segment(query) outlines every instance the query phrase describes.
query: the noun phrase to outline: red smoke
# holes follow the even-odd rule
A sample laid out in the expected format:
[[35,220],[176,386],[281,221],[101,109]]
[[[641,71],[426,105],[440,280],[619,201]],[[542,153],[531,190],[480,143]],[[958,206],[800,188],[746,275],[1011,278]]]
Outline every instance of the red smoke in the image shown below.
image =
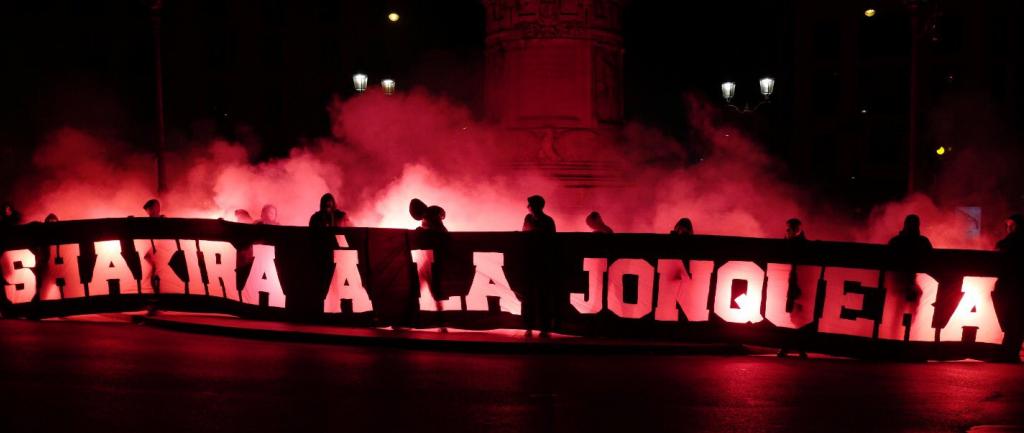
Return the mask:
[[[509,231],[520,230],[529,194],[543,194],[560,231],[583,231],[585,214],[597,209],[615,231],[667,233],[680,217],[690,217],[698,234],[781,237],[788,217],[800,217],[812,239],[884,242],[898,231],[904,215],[911,212],[921,214],[925,232],[938,247],[988,248],[992,238],[966,239],[962,217],[921,195],[875,210],[866,226],[828,213],[824,202],[779,179],[783,166],[741,133],[715,124],[716,111],[692,100],[690,122],[708,150],[700,163],[653,166],[645,161],[681,161],[684,147],[657,131],[636,124],[625,127],[625,140],[618,149],[594,149],[595,155],[613,155],[625,185],[594,189],[567,189],[537,169],[509,169],[509,161],[524,159],[523,151],[503,130],[475,120],[467,108],[419,90],[388,96],[372,91],[331,105],[332,135],[292,151],[289,157],[253,164],[244,146],[220,140],[169,156],[169,192],[162,198],[167,216],[233,219],[235,209],[245,209],[256,218],[264,204],[276,204],[282,224],[304,225],[317,207],[320,194],[331,192],[359,226],[411,228],[418,224],[407,213],[409,199],[415,197],[446,208],[446,225],[452,230]],[[36,175],[19,181],[18,190],[28,220],[40,220],[50,211],[69,219],[142,215],[142,204],[153,195],[155,162],[149,155],[131,152],[121,143],[100,140],[81,130],[63,129],[51,134],[32,160]]]

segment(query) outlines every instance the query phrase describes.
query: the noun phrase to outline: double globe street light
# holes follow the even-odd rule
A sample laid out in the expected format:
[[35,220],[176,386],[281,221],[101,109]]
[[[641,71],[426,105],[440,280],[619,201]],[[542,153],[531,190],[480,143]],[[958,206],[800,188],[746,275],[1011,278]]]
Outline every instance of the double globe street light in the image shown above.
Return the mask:
[[[353,76],[353,85],[356,92],[361,93],[367,90],[368,76],[362,73],[358,73]],[[381,81],[381,87],[383,90],[385,95],[393,95],[396,87],[396,82],[391,79],[385,79]]]
[[723,82],[721,88],[722,95],[728,107],[740,113],[752,113],[765,104],[770,103],[769,99],[774,91],[775,80],[770,77],[766,77],[759,80],[760,93],[764,97],[751,109],[749,101],[745,103],[743,109],[733,104],[732,101],[735,96],[736,90],[736,83],[731,81]]

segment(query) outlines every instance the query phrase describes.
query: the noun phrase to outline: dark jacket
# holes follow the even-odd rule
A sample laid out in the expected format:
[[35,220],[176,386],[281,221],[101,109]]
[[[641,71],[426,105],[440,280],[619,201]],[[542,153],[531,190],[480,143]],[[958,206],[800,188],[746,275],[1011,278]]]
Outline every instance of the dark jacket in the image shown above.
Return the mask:
[[550,233],[556,233],[555,221],[549,216],[545,214],[540,214],[539,216],[535,216],[532,214],[527,214],[525,218],[522,231],[527,232]]
[[335,209],[331,211],[318,211],[312,215],[309,221],[309,227],[319,227],[324,228],[339,227],[343,226],[346,218],[346,212]]

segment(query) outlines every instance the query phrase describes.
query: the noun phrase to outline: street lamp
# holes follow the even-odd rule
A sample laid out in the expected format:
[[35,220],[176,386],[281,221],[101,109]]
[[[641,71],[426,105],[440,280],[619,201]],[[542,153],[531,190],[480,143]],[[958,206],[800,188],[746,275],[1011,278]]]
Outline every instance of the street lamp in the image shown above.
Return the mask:
[[155,147],[157,195],[162,197],[167,188],[166,171],[164,155],[166,145],[165,136],[164,102],[163,81],[161,27],[161,19],[163,0],[153,0],[150,5],[150,13],[154,42],[154,63],[157,118],[157,138]]
[[381,81],[381,86],[385,94],[390,96],[394,94],[396,84],[394,80],[390,79],[385,79]]
[[735,94],[736,84],[733,82],[724,82],[721,86],[722,94],[727,103],[730,103]]
[[760,79],[759,83],[762,95],[767,100],[774,91],[775,79],[768,77]]
[[909,90],[907,143],[907,194],[909,195],[916,191],[919,124],[920,117],[919,106],[919,70],[920,64],[919,60],[920,42],[929,35],[933,41],[938,39],[935,33],[937,22],[942,12],[938,3],[930,0],[904,0],[904,4],[910,14],[910,25]]
[[367,89],[368,77],[364,74],[358,73],[353,76],[353,84],[356,92],[363,92]]
[[736,90],[736,83],[729,81],[721,83],[722,96],[728,107],[740,113],[750,113],[755,111],[763,105],[770,102],[770,96],[774,93],[775,80],[770,77],[765,77],[759,80],[759,88],[763,99],[756,104],[752,109],[747,101],[742,109],[731,102],[735,96]]

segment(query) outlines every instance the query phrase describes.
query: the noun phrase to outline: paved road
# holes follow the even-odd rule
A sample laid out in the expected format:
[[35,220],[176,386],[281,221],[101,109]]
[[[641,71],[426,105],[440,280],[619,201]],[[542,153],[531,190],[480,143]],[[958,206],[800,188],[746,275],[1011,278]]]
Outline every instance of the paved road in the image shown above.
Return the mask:
[[960,432],[982,424],[1024,424],[1024,366],[975,363],[894,364],[820,359],[805,360],[762,357],[598,355],[483,355],[258,341],[181,333],[129,324],[9,321],[0,321],[0,432],[228,431],[445,432],[593,431],[836,432]]

